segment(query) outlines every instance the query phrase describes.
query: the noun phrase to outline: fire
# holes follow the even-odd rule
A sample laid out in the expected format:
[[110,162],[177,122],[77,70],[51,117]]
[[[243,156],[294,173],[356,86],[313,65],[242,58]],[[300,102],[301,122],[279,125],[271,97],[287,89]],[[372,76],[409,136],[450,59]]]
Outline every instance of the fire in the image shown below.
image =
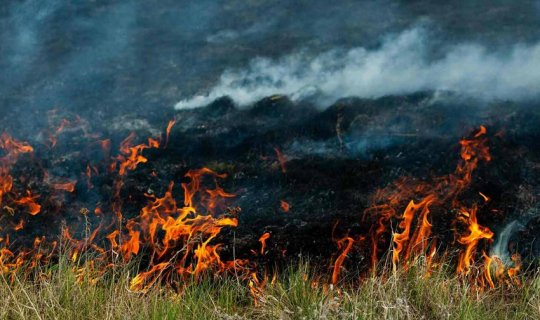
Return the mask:
[[30,191],[27,191],[27,196],[14,201],[15,203],[19,205],[24,206],[27,208],[29,214],[33,215],[37,215],[41,210],[41,206],[37,203],[34,201],[40,196],[33,196]]
[[264,254],[266,246],[266,240],[270,238],[270,233],[266,232],[259,238],[259,242],[261,243],[261,247],[260,252],[261,255]]
[[289,212],[290,208],[290,204],[287,202],[283,200],[281,200],[280,203],[280,208],[281,208],[283,212]]
[[[175,212],[170,212],[168,216],[160,216],[147,224],[141,217],[130,219],[123,225],[109,233],[105,238],[109,240],[112,250],[121,253],[126,261],[132,256],[140,254],[142,247],[150,237],[148,231],[160,226],[160,233],[181,220],[186,226],[183,234],[186,238],[182,246],[188,245],[189,249],[185,255],[186,263],[191,263],[198,258],[201,262],[192,268],[200,272],[204,268],[205,260],[214,259],[223,264],[217,255],[218,246],[210,243],[223,227],[236,226],[237,222],[235,218],[227,217],[212,219],[208,216],[196,214],[194,208],[182,208]],[[0,162],[0,200],[5,211],[14,216],[24,212],[34,216],[42,212],[42,206],[37,200],[47,201],[53,198],[57,203],[64,198],[48,196],[42,199],[28,188],[22,196],[14,189],[14,182],[10,172],[11,168],[23,153],[31,153],[35,150],[27,143],[17,141],[6,133],[0,136],[1,157]],[[118,178],[114,181],[112,210],[115,218],[109,226],[114,226],[118,223],[123,223],[122,214],[122,202],[120,192],[123,185],[123,177],[130,171],[135,170],[138,164],[146,162],[147,158],[142,154],[144,149],[160,147],[158,140],[150,138],[147,144],[134,145],[135,135],[131,133],[121,144],[118,155],[110,165],[115,168],[118,162]],[[4,248],[2,262],[9,272],[16,271],[30,255],[34,261],[50,258],[54,253],[55,243],[39,238],[39,250],[19,250],[15,253],[8,249]],[[93,242],[103,229],[101,225],[92,230],[84,231],[89,235],[82,240],[76,240],[68,228],[62,228],[62,239],[74,246],[70,256],[73,261],[78,261],[83,253],[90,248],[96,252],[106,255],[98,259],[107,260],[107,250]],[[220,197],[233,197],[216,185],[215,189],[191,190],[186,198],[194,197],[193,193],[204,192],[208,195],[203,197],[212,210],[217,210],[221,204]],[[74,192],[77,181],[53,178],[44,169],[42,182],[52,190]],[[155,238],[154,249],[164,256],[177,249],[171,242],[178,240],[176,235],[165,233],[162,245],[158,243],[157,236],[151,235]],[[68,127],[80,124],[80,118],[73,122],[63,119],[50,135],[51,148],[56,145],[56,137]],[[101,173],[96,166],[87,163],[85,171],[82,175],[86,177],[88,188],[92,187],[92,176]],[[96,140],[106,157],[111,152],[110,139]],[[13,224],[12,230],[19,231],[25,228],[26,222],[20,218]],[[100,206],[96,206],[94,213],[104,219],[109,219]],[[90,134],[82,127],[86,139],[95,139],[96,135]],[[1,240],[6,247],[10,245],[9,234]],[[203,242],[199,242],[201,233],[210,234]],[[174,122],[170,122],[167,128],[167,139],[169,134]],[[86,218],[89,213],[89,209],[80,208]],[[201,175],[211,173],[211,169],[201,170]],[[206,248],[212,257],[206,257],[202,253]],[[225,176],[213,174],[217,178]],[[189,256],[195,256],[194,260]],[[42,252],[49,250],[46,254]]]
[[[268,276],[256,262],[267,259],[276,253],[285,255],[286,249],[278,245],[279,236],[271,241],[276,249],[267,251],[267,242],[271,235],[268,231],[259,236],[260,249],[253,248],[253,260],[237,259],[223,240],[229,230],[238,227],[240,208],[229,206],[234,195],[221,185],[229,176],[206,167],[185,171],[182,166],[174,167],[184,174],[180,182],[178,172],[172,172],[167,186],[155,186],[153,182],[136,189],[139,193],[128,190],[133,171],[147,175],[152,182],[165,175],[157,168],[145,170],[139,166],[152,160],[150,149],[165,148],[169,143],[170,133],[177,120],[170,120],[166,126],[164,138],[148,138],[145,143],[137,144],[135,133],[127,135],[118,148],[111,148],[111,140],[83,131],[98,159],[84,159],[80,174],[61,178],[62,172],[51,170],[45,165],[37,177],[20,177],[12,172],[19,159],[33,158],[34,148],[27,143],[18,141],[5,133],[0,136],[0,202],[7,220],[0,242],[1,272],[13,276],[26,265],[33,267],[50,262],[59,253],[57,241],[38,235],[32,244],[16,246],[23,230],[47,217],[62,214],[65,209],[83,213],[69,226],[61,226],[60,240],[70,248],[69,258],[77,264],[88,263],[88,268],[103,274],[108,270],[142,256],[141,271],[131,278],[130,290],[144,292],[158,284],[168,284],[192,278],[197,280],[210,273],[214,275],[234,274],[248,285],[252,296],[259,300],[265,287],[273,282]],[[371,206],[364,211],[365,233],[335,240],[338,249],[331,264],[331,276],[318,278],[316,285],[324,278],[337,285],[351,251],[369,258],[372,271],[376,271],[378,261],[388,253],[394,270],[400,267],[405,270],[424,256],[428,269],[437,264],[438,246],[449,238],[436,233],[439,229],[452,234],[456,241],[457,249],[457,273],[464,278],[475,277],[474,283],[481,287],[493,288],[498,283],[518,284],[517,275],[521,268],[520,256],[512,256],[513,266],[507,266],[497,257],[486,254],[494,234],[488,227],[480,224],[484,217],[482,209],[491,198],[473,189],[474,200],[482,204],[465,204],[462,195],[474,185],[473,173],[479,165],[491,161],[486,127],[481,126],[473,135],[459,142],[461,149],[456,169],[449,174],[422,181],[415,178],[402,178],[374,193]],[[72,196],[57,191],[81,194],[87,189],[97,190],[102,180],[107,180],[108,197],[99,198],[86,209],[76,202],[67,204],[62,201]],[[57,136],[78,121],[62,120],[52,131],[49,142],[42,143],[48,152],[59,152],[47,148],[57,146]],[[286,158],[279,149],[274,148],[282,173],[286,172]],[[284,212],[290,212],[290,203],[280,199],[279,208]],[[79,266],[74,273],[80,278],[88,271]]]
[[[136,255],[139,250],[139,244],[141,240],[149,244],[154,257],[151,263],[153,266],[150,271],[139,274],[131,283],[131,290],[145,290],[161,277],[167,277],[172,271],[181,276],[192,275],[198,276],[211,268],[221,273],[244,263],[243,261],[223,262],[219,254],[220,245],[212,243],[224,227],[236,227],[238,222],[236,217],[227,215],[234,215],[236,211],[230,211],[215,216],[214,210],[218,207],[218,196],[231,197],[232,195],[223,191],[219,186],[206,190],[202,189],[203,179],[208,176],[214,179],[226,177],[207,168],[203,168],[199,170],[191,170],[185,175],[192,181],[181,184],[184,194],[184,205],[179,207],[173,196],[174,186],[172,182],[162,198],[151,196],[149,204],[141,210],[140,216],[128,222],[129,240],[120,248],[127,260],[131,254]],[[115,234],[109,236],[113,247],[118,247]]]
[[58,140],[58,136],[65,130],[65,128],[71,124],[69,120],[65,119],[62,119],[59,124],[55,129],[54,128],[52,133],[50,133],[48,139],[50,143],[50,148],[54,148],[56,145]]
[[[461,140],[460,160],[454,172],[444,176],[434,178],[430,181],[402,178],[375,193],[373,197],[374,205],[364,211],[364,220],[373,220],[372,226],[369,232],[370,237],[371,265],[372,270],[376,270],[380,254],[379,247],[386,239],[385,234],[390,234],[393,245],[391,252],[393,270],[397,270],[399,264],[406,270],[411,262],[423,257],[426,264],[431,268],[436,252],[436,243],[440,241],[439,235],[433,233],[432,211],[436,211],[438,215],[447,213],[446,220],[452,223],[446,228],[454,231],[458,244],[462,246],[458,259],[457,274],[468,275],[471,266],[479,261],[477,251],[480,244],[488,245],[494,234],[490,229],[479,224],[477,218],[478,207],[475,205],[469,209],[461,203],[460,197],[473,181],[473,173],[479,164],[491,161],[486,127],[482,126],[470,138]],[[353,238],[345,237],[337,242],[341,251],[334,263],[333,283],[337,282],[339,271],[354,243]],[[478,278],[489,287],[495,286],[490,271],[494,258],[484,255],[484,275]],[[398,220],[397,230],[391,233],[391,225],[394,220]],[[480,192],[484,203],[491,200]],[[458,233],[461,228],[466,228],[467,234]],[[461,212],[456,217],[453,212]]]
[[[31,153],[34,151],[33,147],[25,142],[21,142],[14,139],[6,133],[3,133],[0,137],[0,150],[2,150],[4,154],[0,159],[0,203],[1,205],[4,196],[12,191],[13,185],[13,178],[10,173],[11,168],[17,161],[20,155],[26,153]],[[29,200],[23,200],[24,202]],[[35,206],[33,211],[34,213]]]
[[169,122],[166,128],[166,137],[164,145],[164,148],[168,146],[170,135],[172,128],[176,123],[176,118],[174,119],[170,121]]
[[280,165],[282,173],[286,173],[286,162],[287,162],[286,158],[283,153],[282,153],[280,149],[276,148],[274,148],[274,150],[275,152]]
[[521,269],[521,257],[517,254],[512,254],[511,259],[513,266],[507,268],[504,262],[497,256],[489,256],[483,251],[483,255],[485,259],[484,270],[483,276],[491,289],[495,287],[495,282],[504,283],[508,285],[512,285],[519,286],[521,283],[518,274]]
[[145,163],[149,160],[142,155],[142,151],[146,149],[159,147],[159,143],[155,140],[149,138],[148,144],[140,144],[132,147],[131,144],[136,135],[132,134],[122,142],[120,150],[122,154],[118,156],[118,160],[120,164],[119,169],[119,173],[121,176],[126,174],[127,170],[134,170],[141,163]]
[[29,153],[34,151],[33,147],[25,142],[20,142],[14,139],[6,133],[3,133],[0,137],[0,148],[4,150],[7,153],[0,160],[5,164],[13,164],[16,160],[19,155],[23,153]]
[[467,217],[468,217],[467,221],[468,225],[469,234],[462,237],[457,241],[465,246],[465,250],[460,254],[457,270],[459,274],[467,274],[471,265],[473,258],[474,253],[479,241],[483,239],[492,239],[494,233],[486,227],[484,227],[478,224],[476,216],[477,208],[473,207],[469,212],[463,212],[462,214]]
[[[409,203],[403,214],[403,220],[400,222],[399,227],[404,230],[400,233],[394,235],[393,240],[395,246],[392,259],[394,268],[395,271],[396,265],[400,259],[400,255],[404,250],[404,259],[406,262],[410,258],[411,252],[415,252],[415,256],[423,252],[427,249],[427,242],[430,235],[432,225],[428,220],[429,212],[430,214],[429,207],[434,200],[434,198],[431,194],[416,205],[412,199]],[[410,241],[409,242],[410,236],[411,226],[413,219],[418,212],[420,212],[419,223]]]
[[16,224],[18,225],[13,226],[13,230],[18,231],[23,229],[24,227],[24,222],[21,218],[18,223]]
[[352,248],[354,241],[354,239],[350,237],[345,237],[337,241],[337,243],[338,249],[342,249],[342,251],[339,255],[334,263],[332,277],[331,282],[335,285],[338,281],[342,266],[342,265],[345,260],[347,256],[347,255]]
[[59,190],[63,191],[70,192],[70,193],[75,191],[75,188],[76,182],[66,182],[62,183],[58,183],[52,184],[52,186],[55,190]]
[[[417,257],[428,249],[428,241],[431,234],[432,223],[428,220],[432,207],[444,209],[459,207],[459,196],[465,188],[469,186],[472,181],[472,174],[481,160],[487,161],[491,159],[487,145],[486,128],[482,126],[472,139],[460,140],[462,161],[458,163],[455,173],[446,176],[435,178],[433,184],[422,181],[415,181],[399,180],[385,190],[378,191],[375,195],[375,201],[386,201],[385,204],[375,206],[366,210],[365,216],[378,215],[378,222],[372,230],[372,268],[377,262],[377,245],[379,237],[386,232],[388,224],[392,218],[400,218],[399,227],[401,231],[394,234],[393,238],[394,246],[392,253],[392,261],[395,269],[401,257],[406,265],[411,257]],[[406,201],[409,201],[401,216],[397,215],[399,206]],[[421,200],[417,202],[412,198],[420,198]]]
[[266,285],[267,281],[267,277],[264,277],[261,281],[259,278],[256,272],[252,272],[250,275],[248,284],[251,296],[254,298],[255,305],[258,305],[259,301],[264,293],[264,288]]
[[5,194],[11,191],[13,186],[13,179],[8,173],[4,172],[3,172],[1,173],[0,174],[0,202],[2,201],[4,194]]
[[136,255],[139,253],[140,243],[140,232],[138,231],[133,230],[134,226],[134,225],[133,221],[129,221],[127,226],[125,227],[128,229],[129,235],[129,239],[124,242],[121,247],[119,251],[123,253],[125,260],[129,260],[130,256],[132,255]]
[[490,198],[481,192],[479,192],[479,194],[483,199],[485,202],[491,201],[490,200]]

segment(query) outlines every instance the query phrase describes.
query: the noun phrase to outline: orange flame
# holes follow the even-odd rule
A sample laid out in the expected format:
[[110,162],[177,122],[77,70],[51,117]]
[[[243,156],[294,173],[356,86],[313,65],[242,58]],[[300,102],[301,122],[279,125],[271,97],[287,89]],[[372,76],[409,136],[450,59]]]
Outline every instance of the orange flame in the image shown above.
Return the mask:
[[[237,227],[240,209],[227,207],[227,199],[236,196],[225,191],[217,182],[227,177],[208,168],[188,171],[185,175],[187,182],[181,184],[181,191],[172,181],[162,194],[158,195],[150,190],[145,193],[147,203],[134,218],[123,217],[123,203],[131,200],[132,194],[125,196],[123,188],[127,172],[148,161],[144,150],[168,146],[172,128],[176,122],[176,118],[167,124],[165,140],[148,138],[147,143],[135,145],[135,133],[130,134],[120,145],[119,154],[111,158],[111,141],[85,132],[85,137],[93,139],[92,146],[102,148],[106,160],[94,165],[84,161],[85,172],[80,175],[88,187],[92,188],[92,177],[107,170],[114,175],[111,204],[96,203],[92,218],[102,219],[100,225],[91,232],[89,226],[82,241],[71,236],[80,234],[80,228],[62,228],[62,240],[67,241],[73,248],[70,254],[72,261],[80,261],[88,249],[100,255],[89,262],[89,268],[94,268],[97,261],[103,262],[106,268],[128,261],[141,254],[148,252],[147,267],[130,281],[130,289],[145,292],[154,284],[189,277],[199,278],[209,272],[219,274],[232,271],[239,272],[243,280],[248,282],[251,295],[259,300],[266,285],[275,281],[276,275],[269,281],[267,273],[261,276],[256,273],[255,263],[248,260],[226,260],[222,253],[228,249],[220,243],[223,228]],[[513,266],[507,268],[499,258],[487,256],[485,249],[494,236],[490,229],[477,223],[478,206],[465,206],[460,203],[460,196],[472,182],[472,174],[479,164],[491,160],[488,144],[486,127],[482,126],[470,138],[461,140],[460,159],[454,172],[428,181],[402,178],[373,194],[373,206],[364,211],[364,219],[373,218],[368,235],[355,239],[348,236],[336,241],[338,249],[332,268],[331,284],[337,284],[346,259],[354,246],[367,241],[373,271],[381,254],[378,248],[387,248],[391,243],[393,269],[397,270],[398,265],[406,269],[411,261],[423,256],[429,269],[435,264],[436,246],[442,240],[432,230],[432,217],[447,214],[452,223],[455,238],[462,249],[459,253],[457,271],[461,275],[475,274],[479,286],[493,288],[498,281],[517,285],[521,261],[518,255],[512,256]],[[0,136],[0,201],[8,213],[7,232],[0,240],[0,260],[3,272],[11,274],[25,265],[33,267],[50,260],[57,244],[37,236],[32,246],[19,251],[10,246],[10,236],[36,218],[26,216],[21,218],[19,205],[31,215],[37,215],[41,210],[41,206],[28,187],[35,185],[31,179],[13,179],[10,170],[21,154],[34,152],[28,143],[16,141],[5,133]],[[48,174],[43,170],[43,182],[56,190],[74,192],[78,181],[69,181],[50,183]],[[42,205],[49,211],[50,198],[60,203],[64,197],[44,192]],[[70,123],[66,119],[53,131],[51,145],[55,146],[57,137]],[[261,245],[259,256],[265,255],[270,234],[266,232],[258,239]],[[274,148],[282,173],[286,172],[286,158],[278,148]],[[290,204],[280,199],[280,209],[289,213]],[[74,270],[78,280],[87,272],[83,267]],[[391,227],[398,220],[397,230],[391,235]],[[162,176],[157,169],[151,172],[152,177]],[[83,207],[84,220],[89,218],[88,210]],[[487,202],[489,198],[480,192],[480,196]],[[478,261],[483,261],[483,266],[476,268]],[[21,196],[20,190],[27,190],[25,196]],[[458,217],[453,216],[456,211],[461,212]],[[120,261],[110,258],[120,256]],[[318,287],[318,280],[311,285]],[[99,234],[102,238],[94,243]]]
[[165,149],[168,146],[170,134],[172,128],[176,123],[176,118],[173,118],[175,119],[169,121],[167,126],[166,129],[166,137],[164,147]]
[[283,200],[281,200],[280,203],[280,208],[281,208],[283,212],[289,212],[290,208],[290,204],[287,202]]
[[[381,240],[381,236],[389,230],[389,226],[392,219],[401,219],[398,226],[400,230],[392,235],[392,240],[394,244],[392,255],[393,269],[396,270],[399,261],[404,260],[406,269],[410,258],[415,259],[421,255],[426,256],[426,262],[431,264],[435,249],[434,244],[438,238],[430,239],[432,226],[429,217],[432,207],[449,212],[453,209],[460,209],[464,207],[459,204],[458,197],[472,182],[472,174],[480,161],[491,161],[486,135],[488,131],[482,126],[470,139],[464,139],[460,141],[461,149],[461,160],[458,164],[454,173],[449,175],[435,178],[433,183],[415,180],[400,179],[384,189],[378,190],[373,197],[375,202],[383,202],[367,209],[364,214],[364,218],[375,217],[377,222],[371,227],[371,266],[374,271],[378,260],[378,245]],[[466,253],[461,260],[460,273],[472,263],[472,258],[477,240],[473,240],[476,236],[487,237],[489,229],[479,226],[476,221],[476,208],[467,224],[473,234],[461,237],[460,243],[466,245]],[[402,215],[398,215],[399,208],[407,203]],[[432,241],[431,250],[428,241]],[[421,199],[418,203],[414,199]]]
[[270,233],[266,232],[259,238],[259,242],[261,243],[261,247],[260,252],[261,255],[264,254],[266,246],[266,240],[270,238]]
[[[213,189],[203,189],[203,177],[208,176],[214,179],[226,177],[207,168],[192,170],[185,175],[192,180],[181,185],[184,192],[184,207],[178,207],[173,195],[174,184],[171,182],[168,189],[162,198],[148,195],[151,200],[147,206],[142,209],[139,217],[129,221],[127,227],[130,237],[124,241],[121,250],[127,260],[129,256],[138,254],[140,247],[139,243],[143,241],[149,244],[154,254],[153,265],[149,271],[141,273],[134,278],[131,284],[132,290],[146,290],[160,278],[167,277],[172,270],[181,275],[193,275],[197,276],[210,269],[215,269],[220,272],[239,267],[245,263],[237,259],[233,262],[223,262],[219,254],[220,245],[211,243],[224,227],[236,227],[238,223],[237,218],[220,215],[215,218],[212,214],[217,207],[218,197],[232,197],[218,186]],[[112,247],[118,247],[117,237],[122,235],[118,232],[114,232],[107,237],[111,243]],[[204,206],[195,206],[195,199]],[[231,210],[229,214],[235,213]]]
[[14,202],[19,205],[26,206],[29,214],[33,215],[37,215],[41,210],[41,206],[35,202],[35,199],[39,197],[38,195],[34,196],[32,195],[30,191],[27,191],[27,196],[19,199]]
[[75,188],[76,182],[66,182],[62,183],[56,183],[52,184],[52,186],[55,190],[59,190],[63,191],[70,192],[70,193],[75,191]]
[[347,256],[347,255],[352,248],[354,241],[354,239],[350,237],[346,237],[337,241],[338,249],[343,249],[342,251],[334,263],[333,271],[332,276],[332,284],[336,284],[338,281],[341,270],[342,265]]
[[275,152],[280,165],[282,173],[286,173],[286,163],[287,161],[285,157],[282,152],[278,148],[274,148],[274,150]]
[[485,202],[489,202],[490,200],[490,198],[481,192],[479,192],[479,195],[483,198]]
[[465,245],[465,250],[460,255],[458,262],[457,272],[460,274],[467,274],[472,263],[475,252],[476,247],[479,241],[483,239],[490,239],[494,236],[493,232],[486,227],[484,227],[478,224],[476,214],[478,208],[474,207],[468,212],[463,212],[464,216],[468,216],[468,225],[469,234],[460,238],[458,242]]
[[[421,203],[416,204],[411,200],[408,205],[403,214],[403,219],[399,225],[399,227],[403,229],[403,231],[394,235],[393,240],[395,244],[395,247],[393,251],[393,265],[395,270],[401,253],[405,247],[407,248],[404,259],[407,261],[410,257],[411,251],[422,252],[427,248],[427,240],[431,232],[431,225],[428,220],[429,210],[429,206],[434,200],[433,195],[430,195],[420,202]],[[420,210],[420,223],[415,232],[411,241],[409,243],[409,236],[412,222],[415,215]]]
[[127,138],[122,141],[120,148],[121,156],[120,154],[117,158],[120,164],[119,171],[119,176],[125,175],[127,170],[134,170],[141,163],[145,163],[149,160],[142,155],[143,150],[151,148],[159,148],[159,142],[151,138],[148,139],[148,144],[141,144],[134,146],[132,146],[133,141],[136,137],[134,133],[131,133]]

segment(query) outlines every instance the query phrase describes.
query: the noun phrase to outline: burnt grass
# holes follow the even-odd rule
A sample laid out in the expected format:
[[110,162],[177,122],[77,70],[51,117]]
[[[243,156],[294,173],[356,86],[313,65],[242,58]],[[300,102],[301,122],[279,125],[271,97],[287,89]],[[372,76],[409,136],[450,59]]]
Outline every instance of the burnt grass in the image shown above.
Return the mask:
[[[540,215],[535,215],[540,182],[540,115],[536,104],[501,102],[488,104],[447,94],[441,97],[429,92],[403,96],[392,96],[375,99],[348,98],[340,100],[322,111],[306,101],[294,102],[283,96],[268,97],[247,108],[240,108],[228,98],[222,98],[203,108],[179,111],[152,111],[142,115],[126,114],[114,117],[88,112],[81,118],[79,126],[61,133],[53,149],[45,148],[43,133],[60,118],[75,119],[76,114],[58,109],[52,118],[45,110],[35,118],[49,119],[31,129],[15,125],[4,117],[6,131],[18,139],[29,142],[36,150],[34,156],[23,155],[12,170],[17,189],[30,188],[41,197],[42,212],[35,216],[24,215],[26,227],[13,238],[19,244],[30,243],[37,234],[57,238],[63,225],[68,226],[79,236],[89,222],[95,229],[103,218],[89,213],[87,220],[78,212],[85,207],[92,212],[99,204],[106,213],[110,208],[115,176],[104,171],[91,177],[91,188],[84,177],[85,168],[90,164],[103,167],[110,157],[117,154],[120,142],[131,132],[137,133],[137,142],[144,142],[149,137],[163,134],[168,120],[176,117],[167,148],[149,149],[142,152],[148,160],[126,175],[121,193],[125,220],[136,216],[148,200],[145,193],[162,196],[171,180],[175,182],[175,194],[179,203],[182,198],[180,184],[188,170],[207,167],[229,176],[219,182],[224,190],[237,194],[226,205],[241,208],[238,228],[225,228],[215,241],[223,243],[222,258],[235,258],[247,258],[270,266],[292,262],[302,253],[326,266],[337,251],[334,239],[347,235],[355,237],[366,235],[374,222],[362,216],[374,192],[401,177],[425,180],[453,172],[459,159],[459,140],[468,136],[481,125],[487,126],[492,160],[481,164],[473,176],[473,183],[460,199],[467,204],[480,203],[478,191],[490,196],[491,201],[481,206],[478,215],[480,224],[487,226],[497,234],[511,221],[519,220],[524,226],[510,238],[509,252],[518,252],[525,258],[540,255],[540,244],[536,239],[540,226]],[[44,171],[59,177],[77,179],[76,191],[58,196],[42,186]],[[447,214],[435,211],[432,219],[433,229],[444,246],[454,242]],[[368,251],[358,246],[345,263],[363,269],[369,265]],[[260,248],[258,237],[269,231],[268,252],[262,256],[252,253]],[[104,155],[93,141],[110,137],[112,148],[110,155]],[[277,156],[276,148],[287,158],[283,169]],[[289,213],[279,207],[282,200],[290,204]],[[83,135],[85,130],[94,136]],[[17,217],[3,217],[16,221]]]

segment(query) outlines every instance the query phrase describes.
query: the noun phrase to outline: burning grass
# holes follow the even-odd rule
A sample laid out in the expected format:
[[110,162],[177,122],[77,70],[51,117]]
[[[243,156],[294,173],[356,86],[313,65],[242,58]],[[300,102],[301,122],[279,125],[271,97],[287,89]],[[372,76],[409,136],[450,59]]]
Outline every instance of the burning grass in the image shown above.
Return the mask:
[[[62,121],[44,143],[33,146],[4,134],[0,138],[0,202],[3,206],[0,245],[0,272],[6,307],[4,317],[69,318],[268,318],[466,318],[507,317],[526,318],[539,312],[537,298],[538,274],[523,271],[521,256],[506,249],[501,255],[492,250],[495,234],[487,223],[501,211],[491,206],[491,194],[475,181],[478,171],[492,161],[490,134],[485,126],[481,126],[459,141],[460,150],[453,170],[421,177],[404,176],[374,191],[364,210],[353,218],[362,225],[355,230],[341,227],[337,218],[332,233],[325,236],[333,240],[335,248],[332,254],[318,256],[310,263],[299,261],[281,245],[279,235],[259,228],[253,244],[244,244],[238,251],[235,231],[240,224],[241,210],[233,201],[236,196],[220,185],[229,176],[206,167],[184,169],[180,177],[150,164],[157,156],[167,151],[174,120],[167,125],[164,134],[137,144],[136,134],[130,134],[113,149],[111,140],[88,132],[78,119]],[[84,160],[70,176],[53,164],[63,164],[65,157],[54,152],[59,134],[68,127],[79,128],[83,135],[72,138],[84,151],[77,160]],[[289,174],[286,157],[275,147],[281,175]],[[282,199],[277,205],[283,214],[292,215],[290,204]],[[99,157],[83,155],[98,153]]]
[[265,286],[256,300],[252,300],[248,288],[235,276],[206,277],[198,281],[192,279],[176,290],[156,287],[143,294],[131,291],[129,277],[137,270],[137,262],[99,277],[97,283],[91,272],[80,278],[80,270],[89,266],[76,265],[65,255],[58,264],[45,266],[35,270],[31,280],[28,276],[20,275],[11,280],[2,277],[0,283],[0,300],[3,306],[0,312],[1,319],[233,319],[459,319],[538,319],[540,315],[540,274],[536,272],[523,280],[522,286],[501,286],[486,291],[476,290],[454,274],[449,265],[427,276],[424,264],[417,262],[406,271],[394,272],[390,270],[390,256],[388,260],[389,272],[384,276],[368,276],[358,285],[352,285],[356,280],[351,278],[342,279],[337,286],[323,284],[329,282],[311,265],[304,260],[287,268]]

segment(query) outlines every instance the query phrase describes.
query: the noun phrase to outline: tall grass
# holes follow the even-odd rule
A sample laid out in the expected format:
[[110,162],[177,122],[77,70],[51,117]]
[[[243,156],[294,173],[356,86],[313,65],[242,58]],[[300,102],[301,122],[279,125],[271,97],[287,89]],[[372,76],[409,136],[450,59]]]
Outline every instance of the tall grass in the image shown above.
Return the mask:
[[157,287],[145,294],[129,291],[129,275],[134,266],[129,266],[104,275],[95,282],[91,272],[81,278],[76,266],[63,258],[58,264],[41,268],[30,276],[1,276],[0,281],[0,319],[218,319],[540,319],[540,277],[538,273],[523,279],[523,286],[502,286],[496,289],[483,291],[475,289],[448,271],[443,270],[435,272],[428,276],[422,266],[384,276],[372,276],[359,282],[354,279],[344,279],[340,285],[335,287],[328,285],[324,278],[320,278],[307,262],[300,262],[282,271],[274,281],[270,280],[256,299],[250,296],[248,286],[234,278],[211,278],[182,284],[180,289]]

